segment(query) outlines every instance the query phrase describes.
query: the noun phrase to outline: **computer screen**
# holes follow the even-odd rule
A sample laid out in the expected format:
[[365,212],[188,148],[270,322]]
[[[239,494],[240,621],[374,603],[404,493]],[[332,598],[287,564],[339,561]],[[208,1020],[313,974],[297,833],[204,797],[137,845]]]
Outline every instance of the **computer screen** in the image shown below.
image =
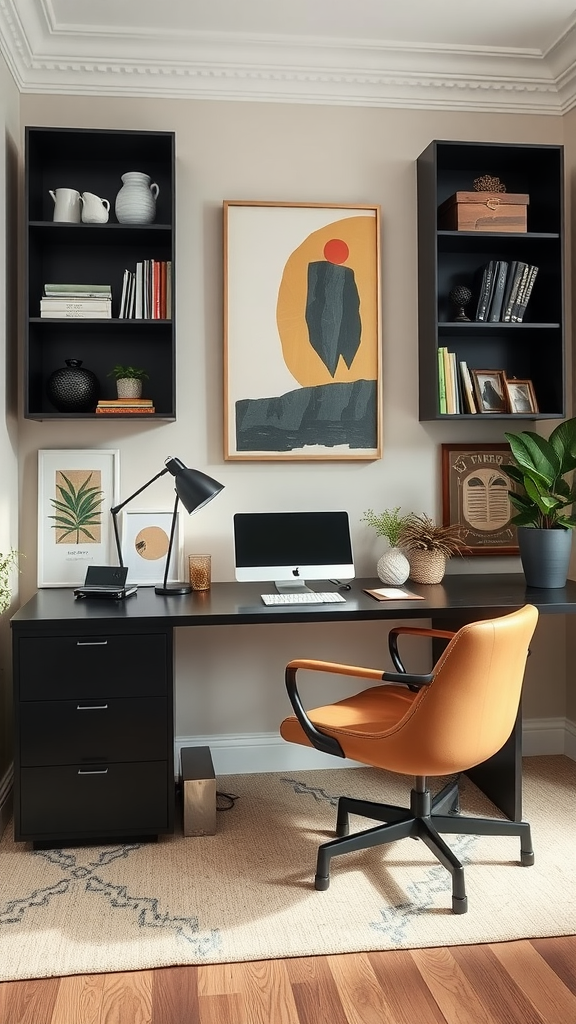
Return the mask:
[[305,580],[329,580],[333,577],[351,579],[355,576],[348,513],[344,511],[320,511],[316,512],[273,512],[237,513],[234,518],[235,572],[237,581],[274,582],[278,591],[306,590]]

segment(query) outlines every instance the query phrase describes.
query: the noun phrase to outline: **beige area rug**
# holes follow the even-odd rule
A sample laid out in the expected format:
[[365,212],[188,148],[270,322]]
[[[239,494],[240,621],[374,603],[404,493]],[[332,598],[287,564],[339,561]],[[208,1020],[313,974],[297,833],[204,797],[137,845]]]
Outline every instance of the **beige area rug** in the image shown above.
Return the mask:
[[[330,890],[316,893],[313,883],[317,845],[333,835],[338,794],[405,803],[408,780],[365,768],[221,777],[217,788],[240,796],[233,809],[218,814],[218,832],[214,837],[187,838],[177,835],[150,844],[40,851],[13,842],[8,830],[0,847],[0,976],[2,980],[153,968],[158,966],[240,961],[367,950],[491,942],[517,938],[569,934],[576,932],[575,829],[576,763],[562,756],[525,759],[524,777],[525,816],[533,828],[535,866],[520,867],[518,838],[445,837],[466,866],[469,912],[463,916],[452,915],[450,877],[421,842],[407,839],[389,846],[333,859]],[[470,782],[463,780],[462,812],[493,815],[493,807]],[[367,827],[366,819],[353,818],[353,828]]]

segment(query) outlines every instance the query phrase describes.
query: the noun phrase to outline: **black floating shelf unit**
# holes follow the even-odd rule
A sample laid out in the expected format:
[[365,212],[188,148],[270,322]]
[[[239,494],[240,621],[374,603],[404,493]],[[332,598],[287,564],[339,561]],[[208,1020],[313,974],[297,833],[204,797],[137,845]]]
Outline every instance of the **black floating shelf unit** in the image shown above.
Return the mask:
[[[27,127],[25,137],[26,282],[25,297],[25,417],[38,420],[55,419],[175,420],[175,319],[119,319],[124,269],[134,271],[138,261],[153,260],[172,262],[172,310],[175,306],[175,136],[173,132],[98,130],[75,128]],[[98,377],[101,399],[116,398],[115,380],[107,374],[116,363],[146,368],[148,375],[143,393],[154,401],[155,414],[127,416],[56,411],[47,394],[46,386],[50,373],[65,366],[66,359],[78,359]],[[112,319],[41,319],[39,302],[47,282],[110,284],[112,292]],[[154,223],[142,225],[118,224],[113,203],[122,185],[121,174],[136,170],[146,173],[159,187]],[[110,201],[110,216],[107,224],[73,224],[53,222],[54,202],[49,192],[63,186],[94,194]]]
[[[433,141],[417,160],[418,208],[419,393],[419,420],[500,418],[505,420],[565,418],[564,264],[563,146]],[[508,378],[532,380],[539,412],[525,414],[443,414],[439,408],[438,348],[444,346],[456,353],[456,361],[464,360],[470,369],[502,370]],[[539,268],[534,288],[522,323],[494,322],[457,322],[448,293],[458,284],[473,289],[479,269],[491,260],[521,261]],[[457,192],[472,192],[474,179],[487,173],[500,178],[509,193],[528,193],[527,231],[479,231],[438,229],[438,207]],[[475,312],[473,299],[466,313],[473,319]]]

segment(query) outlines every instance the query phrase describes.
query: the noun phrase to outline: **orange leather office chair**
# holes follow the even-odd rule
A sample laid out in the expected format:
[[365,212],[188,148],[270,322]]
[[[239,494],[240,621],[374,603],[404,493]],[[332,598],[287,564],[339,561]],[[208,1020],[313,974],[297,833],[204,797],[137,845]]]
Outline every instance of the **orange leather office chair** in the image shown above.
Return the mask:
[[[466,625],[456,633],[418,627],[396,627],[389,634],[390,653],[397,673],[312,660],[292,660],[286,668],[286,686],[295,714],[281,722],[280,733],[285,740],[315,747],[322,751],[386,770],[416,776],[409,808],[339,797],[335,839],[319,847],[315,885],[318,890],[328,889],[330,859],[335,856],[409,837],[420,838],[452,875],[452,908],[455,913],[466,913],[467,905],[463,867],[438,833],[520,836],[522,866],[534,863],[529,823],[498,819],[461,817],[457,780],[449,783],[432,799],[426,777],[450,775],[468,770],[495,754],[510,737],[518,710],[528,649],[538,618],[537,608],[528,605],[511,614]],[[305,712],[296,684],[298,670],[349,675],[382,683],[335,703]],[[449,642],[430,675],[411,675],[405,671],[398,650],[398,635],[449,638]],[[385,824],[348,836],[348,813],[358,814]]]

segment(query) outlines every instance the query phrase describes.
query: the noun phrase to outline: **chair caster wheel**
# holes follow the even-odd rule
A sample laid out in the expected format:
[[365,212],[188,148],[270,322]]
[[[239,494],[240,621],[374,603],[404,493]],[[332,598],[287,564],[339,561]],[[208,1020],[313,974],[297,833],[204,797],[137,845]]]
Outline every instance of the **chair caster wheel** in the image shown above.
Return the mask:
[[467,913],[468,907],[468,901],[466,896],[461,898],[452,897],[452,910],[454,914],[463,914]]
[[329,876],[322,876],[316,875],[314,884],[317,891],[326,891],[329,887],[330,881]]
[[529,852],[521,851],[521,866],[532,866],[534,863],[534,852]]

